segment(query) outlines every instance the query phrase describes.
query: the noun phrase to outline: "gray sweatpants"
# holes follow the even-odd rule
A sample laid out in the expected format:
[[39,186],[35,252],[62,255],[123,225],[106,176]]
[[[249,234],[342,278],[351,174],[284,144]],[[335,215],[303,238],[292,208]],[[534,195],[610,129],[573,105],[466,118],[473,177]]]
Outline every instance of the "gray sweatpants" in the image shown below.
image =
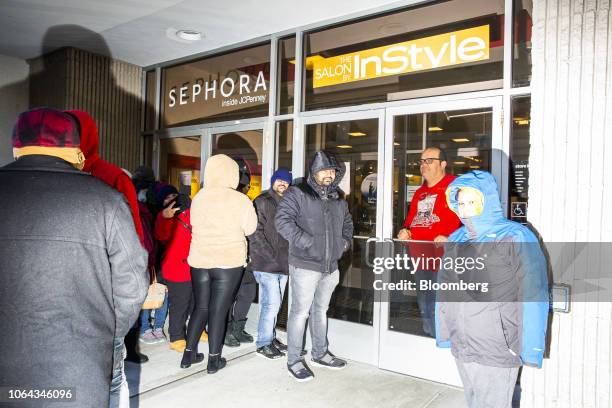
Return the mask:
[[306,322],[309,318],[309,325],[311,334],[312,346],[311,357],[320,358],[327,353],[327,312],[332,294],[339,281],[339,270],[329,274],[289,266],[289,281],[291,293],[291,303],[287,323],[288,365],[292,365],[303,358],[299,355],[302,350]]
[[473,362],[468,363],[455,359],[464,388],[464,392],[467,402],[469,408],[511,408],[513,394],[518,374],[519,367],[505,368],[488,366]]

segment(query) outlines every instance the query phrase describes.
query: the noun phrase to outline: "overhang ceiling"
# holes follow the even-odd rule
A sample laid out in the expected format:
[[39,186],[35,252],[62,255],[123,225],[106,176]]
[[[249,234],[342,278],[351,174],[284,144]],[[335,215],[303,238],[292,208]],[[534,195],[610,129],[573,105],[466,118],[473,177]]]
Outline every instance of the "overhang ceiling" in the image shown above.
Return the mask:
[[[385,6],[392,8],[401,4],[396,0],[243,0],[210,1],[206,0],[111,0],[107,1],[77,0],[0,0],[0,54],[26,59],[33,58],[60,47],[72,46],[99,53],[110,54],[114,58],[142,66],[147,66],[195,54],[290,29]],[[190,43],[174,39],[176,31],[183,29],[197,30],[205,34],[201,41]]]

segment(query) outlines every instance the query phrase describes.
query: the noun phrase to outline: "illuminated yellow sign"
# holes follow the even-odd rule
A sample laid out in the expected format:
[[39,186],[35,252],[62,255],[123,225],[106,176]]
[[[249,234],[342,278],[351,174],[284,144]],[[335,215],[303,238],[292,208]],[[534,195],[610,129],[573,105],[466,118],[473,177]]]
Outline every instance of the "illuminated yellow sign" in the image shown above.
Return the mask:
[[423,38],[357,52],[313,61],[314,68],[313,87],[317,88],[363,80],[395,75],[485,60],[489,59],[489,25],[485,25],[477,27]]

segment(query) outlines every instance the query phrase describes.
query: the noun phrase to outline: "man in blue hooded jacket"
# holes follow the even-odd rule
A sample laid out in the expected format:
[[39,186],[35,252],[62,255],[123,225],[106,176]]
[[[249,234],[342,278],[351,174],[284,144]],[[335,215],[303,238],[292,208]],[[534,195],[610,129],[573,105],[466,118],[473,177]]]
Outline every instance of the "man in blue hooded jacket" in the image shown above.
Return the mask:
[[[508,220],[504,217],[495,180],[491,174],[483,171],[474,171],[461,176],[451,183],[446,192],[449,207],[458,214],[463,226],[450,235],[439,273],[438,303],[436,310],[436,338],[438,347],[451,347],[464,387],[465,396],[470,407],[510,408],[520,365],[528,365],[541,368],[543,358],[549,306],[546,262],[536,236],[525,226]],[[447,289],[458,283],[471,284],[470,289],[452,291]]]

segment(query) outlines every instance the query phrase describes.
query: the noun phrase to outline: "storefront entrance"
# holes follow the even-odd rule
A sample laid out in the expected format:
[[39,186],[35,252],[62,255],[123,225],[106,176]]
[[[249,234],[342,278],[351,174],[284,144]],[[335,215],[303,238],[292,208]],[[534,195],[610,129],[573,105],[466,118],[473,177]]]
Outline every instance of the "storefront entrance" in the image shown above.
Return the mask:
[[[492,172],[499,184],[502,207],[506,209],[507,185],[507,143],[502,136],[502,97],[461,98],[456,96],[447,100],[435,98],[392,104],[376,109],[328,114],[314,114],[303,117],[298,125],[300,136],[280,139],[278,128],[262,121],[220,127],[212,125],[167,131],[161,138],[158,174],[173,184],[187,183],[187,172],[191,178],[191,194],[197,192],[201,184],[200,171],[210,155],[223,153],[235,158],[250,175],[250,188],[247,193],[253,199],[269,186],[269,176],[276,166],[287,163],[287,153],[295,177],[306,175],[310,161],[315,151],[324,149],[335,153],[348,169],[341,185],[353,218],[354,232],[352,249],[340,262],[341,279],[330,304],[328,334],[332,351],[350,359],[378,366],[383,369],[453,385],[461,385],[450,351],[436,348],[433,336],[424,330],[416,295],[410,291],[382,292],[374,289],[374,281],[379,277],[373,272],[372,258],[405,253],[408,243],[394,239],[402,226],[416,190],[422,183],[418,161],[423,148],[434,146],[443,148],[447,155],[447,172],[458,176],[475,168]],[[386,270],[384,275],[387,280],[414,279],[413,275],[404,271]],[[372,239],[394,243],[386,246],[374,245]],[[255,321],[258,311],[255,304],[249,316]]]
[[[438,349],[432,336],[424,332],[415,293],[411,291],[386,293],[375,290],[373,284],[377,277],[372,268],[372,257],[391,256],[406,250],[406,242],[394,242],[392,252],[389,246],[373,245],[372,238],[391,241],[402,226],[416,189],[422,184],[418,161],[423,148],[435,146],[443,148],[448,156],[447,172],[457,175],[478,168],[492,172],[498,181],[504,209],[506,187],[502,170],[507,164],[502,134],[501,113],[502,102],[500,96],[439,102],[421,103],[375,110],[309,117],[304,119],[304,166],[301,170],[305,175],[311,157],[316,150],[324,149],[334,152],[345,164],[347,172],[341,186],[348,202],[355,226],[352,251],[342,258],[340,283],[330,305],[329,341],[332,348],[346,357],[376,365],[383,369],[449,384],[461,385],[449,350]],[[398,279],[398,271],[386,271],[391,280]],[[402,278],[415,279],[409,273]]]

